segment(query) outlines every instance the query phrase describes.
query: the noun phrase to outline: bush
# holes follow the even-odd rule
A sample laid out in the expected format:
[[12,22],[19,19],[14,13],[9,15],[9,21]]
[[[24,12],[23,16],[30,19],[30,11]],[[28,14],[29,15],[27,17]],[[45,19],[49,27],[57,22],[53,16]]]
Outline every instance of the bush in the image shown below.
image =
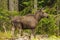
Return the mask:
[[53,15],[49,15],[51,16],[48,18],[44,18],[38,22],[40,23],[38,24],[36,29],[36,33],[41,34],[47,34],[56,35],[56,30],[58,30],[58,28],[55,23],[56,23],[55,19],[54,19]]
[[[18,12],[15,11],[7,11],[7,10],[2,10],[2,9],[0,9],[0,26],[1,27],[0,30],[2,30],[3,31],[3,29],[2,26],[5,26],[7,28],[7,30],[10,29],[11,26],[11,17],[16,16],[16,15],[19,15]],[[5,23],[5,24],[4,23]],[[4,25],[3,24],[4,24]]]

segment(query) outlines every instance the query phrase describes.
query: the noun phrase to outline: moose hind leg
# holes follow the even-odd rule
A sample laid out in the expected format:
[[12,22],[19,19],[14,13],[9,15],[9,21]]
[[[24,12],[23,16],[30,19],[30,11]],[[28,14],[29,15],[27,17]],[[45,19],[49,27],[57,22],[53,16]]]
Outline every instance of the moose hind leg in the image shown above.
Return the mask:
[[12,23],[11,35],[14,36],[15,36],[16,26],[16,24],[14,23]]
[[13,27],[12,26],[11,35],[14,36],[15,28]]
[[32,36],[35,37],[35,29],[32,29]]

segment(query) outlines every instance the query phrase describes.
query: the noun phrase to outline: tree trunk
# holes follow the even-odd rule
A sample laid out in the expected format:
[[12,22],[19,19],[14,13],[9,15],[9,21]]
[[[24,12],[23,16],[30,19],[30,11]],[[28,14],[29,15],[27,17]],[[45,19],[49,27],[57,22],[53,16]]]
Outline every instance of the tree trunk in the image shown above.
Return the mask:
[[8,1],[9,3],[9,11],[14,11],[14,0],[10,0]]
[[[57,0],[57,14],[60,14],[60,0]],[[58,37],[60,34],[60,22],[59,20],[58,25],[59,28],[58,33]]]
[[9,10],[12,11],[18,11],[18,0],[9,0]]
[[17,11],[18,11],[18,0],[14,0],[14,10]]
[[7,10],[8,8],[7,2],[8,4],[7,0],[0,0],[0,8],[3,9]]
[[34,12],[38,11],[37,10],[37,0],[34,0]]
[[59,14],[60,12],[60,0],[57,0],[57,14]]

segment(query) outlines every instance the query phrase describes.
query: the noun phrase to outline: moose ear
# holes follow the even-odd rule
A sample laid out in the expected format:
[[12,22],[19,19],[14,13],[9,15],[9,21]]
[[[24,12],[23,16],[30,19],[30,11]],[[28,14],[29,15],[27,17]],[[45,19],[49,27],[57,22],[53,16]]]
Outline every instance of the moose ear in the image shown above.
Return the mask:
[[41,12],[42,11],[40,7],[39,12]]
[[40,8],[39,10],[41,13],[44,9],[45,8]]

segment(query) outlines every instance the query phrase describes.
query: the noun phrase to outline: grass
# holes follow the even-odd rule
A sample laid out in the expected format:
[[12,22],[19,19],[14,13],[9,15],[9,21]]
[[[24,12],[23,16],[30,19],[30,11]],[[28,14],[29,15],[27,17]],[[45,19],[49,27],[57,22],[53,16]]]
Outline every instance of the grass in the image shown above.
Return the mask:
[[[57,36],[53,35],[49,37],[45,37],[41,38],[43,37],[36,37],[38,36],[34,37],[36,38],[32,37],[31,40],[40,40],[38,39],[43,40],[60,40],[60,36],[56,37]],[[11,38],[11,33],[10,32],[4,33],[6,32],[0,32],[0,40],[7,40],[4,38]]]
[[60,36],[57,37],[53,35],[47,38],[39,38],[41,39],[36,38],[32,38],[32,40],[60,40]]
[[0,32],[0,40],[5,40],[5,38],[11,38],[11,36],[10,32],[4,33],[6,32]]

